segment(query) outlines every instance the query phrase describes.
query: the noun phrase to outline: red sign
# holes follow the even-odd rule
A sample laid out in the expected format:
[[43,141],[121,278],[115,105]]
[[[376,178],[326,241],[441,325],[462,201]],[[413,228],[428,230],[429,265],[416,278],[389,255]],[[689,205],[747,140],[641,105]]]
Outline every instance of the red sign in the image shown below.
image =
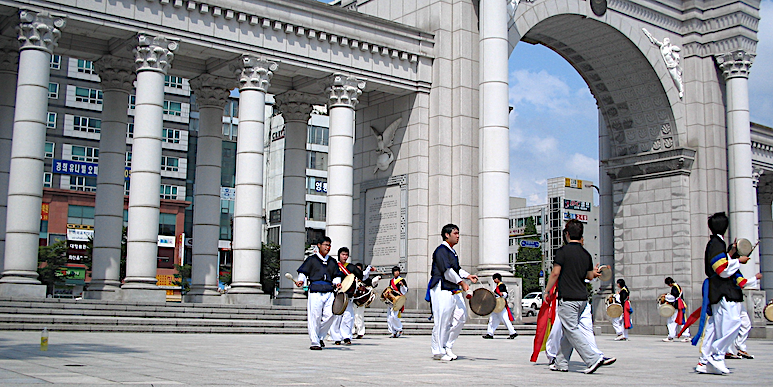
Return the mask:
[[42,203],[41,208],[41,221],[48,221],[49,219],[49,206],[51,206],[47,203]]

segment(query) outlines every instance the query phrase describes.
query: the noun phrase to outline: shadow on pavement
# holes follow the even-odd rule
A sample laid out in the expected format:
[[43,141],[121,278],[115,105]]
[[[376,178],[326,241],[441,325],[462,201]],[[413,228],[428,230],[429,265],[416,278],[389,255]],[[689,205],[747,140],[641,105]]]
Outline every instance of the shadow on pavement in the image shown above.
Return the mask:
[[147,352],[136,349],[113,345],[95,344],[89,344],[49,344],[48,351],[40,351],[40,344],[25,344],[5,345],[0,348],[0,359],[28,360],[29,359],[59,357],[68,357],[81,355],[114,353],[118,354],[141,353]]

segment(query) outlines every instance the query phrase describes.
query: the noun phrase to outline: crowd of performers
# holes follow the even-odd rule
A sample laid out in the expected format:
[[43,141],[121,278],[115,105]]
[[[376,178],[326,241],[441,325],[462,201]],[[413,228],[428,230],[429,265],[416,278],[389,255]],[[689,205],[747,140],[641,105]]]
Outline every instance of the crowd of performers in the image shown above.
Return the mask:
[[[747,279],[740,273],[740,265],[748,262],[749,256],[739,256],[734,242],[728,250],[724,239],[729,223],[726,213],[716,213],[707,220],[711,234],[705,253],[705,270],[707,278],[703,284],[703,304],[688,317],[683,288],[670,277],[664,278],[671,291],[661,296],[661,302],[672,306],[675,311],[667,321],[668,335],[663,342],[684,341],[700,346],[700,356],[695,371],[699,373],[730,374],[724,359],[753,358],[746,350],[746,343],[751,327],[749,316],[743,304],[742,288],[754,286],[762,274]],[[569,220],[564,229],[565,245],[557,250],[539,313],[531,361],[536,362],[540,352],[545,351],[551,371],[568,372],[571,355],[576,350],[585,365],[584,373],[593,373],[601,367],[612,365],[617,359],[603,355],[596,344],[587,283],[603,274],[599,265],[593,265],[591,256],[584,247],[583,224],[576,220]],[[321,350],[325,345],[323,340],[328,333],[335,344],[350,345],[353,337],[362,338],[364,334],[364,307],[349,304],[340,316],[332,313],[335,290],[341,287],[341,279],[351,274],[371,287],[376,287],[380,277],[369,277],[374,268],[348,264],[349,250],[343,246],[338,252],[338,261],[328,258],[332,241],[325,236],[317,245],[316,252],[308,257],[298,269],[299,275],[295,285],[308,288],[307,316],[311,350]],[[450,362],[457,359],[453,347],[467,319],[466,299],[473,297],[468,282],[477,283],[479,278],[462,269],[454,246],[460,242],[459,227],[449,223],[440,230],[443,241],[432,254],[431,277],[427,287],[426,300],[430,302],[434,324],[431,339],[432,359]],[[611,301],[623,307],[620,316],[612,319],[617,341],[627,341],[633,311],[629,300],[630,292],[624,280],[616,280],[618,290]],[[512,324],[513,315],[509,307],[491,314],[484,339],[493,339],[496,330],[503,322],[509,333],[508,340],[518,336]],[[394,266],[388,288],[394,296],[404,295],[409,290],[399,268]],[[391,338],[402,336],[401,308],[389,308],[387,323]],[[507,289],[500,274],[493,274],[495,297],[507,298]],[[689,325],[699,320],[698,333],[690,339]]]

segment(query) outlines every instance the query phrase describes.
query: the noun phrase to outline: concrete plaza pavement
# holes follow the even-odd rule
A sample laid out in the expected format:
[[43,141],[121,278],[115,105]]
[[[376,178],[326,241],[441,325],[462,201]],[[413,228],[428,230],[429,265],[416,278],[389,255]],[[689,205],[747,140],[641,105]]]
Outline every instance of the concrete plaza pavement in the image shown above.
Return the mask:
[[528,362],[534,336],[523,336],[507,341],[501,328],[495,340],[485,340],[477,336],[461,336],[454,347],[459,359],[449,363],[431,360],[429,336],[404,336],[395,340],[384,336],[368,336],[347,347],[329,345],[324,351],[309,351],[308,337],[304,335],[101,333],[51,332],[49,350],[42,353],[39,348],[40,332],[0,331],[0,385],[39,385],[44,384],[88,386],[124,384],[137,385],[256,385],[383,386],[449,385],[462,386],[496,385],[509,386],[594,386],[605,385],[646,386],[734,385],[773,385],[773,340],[749,340],[749,351],[758,357],[753,360],[728,360],[728,365],[734,373],[728,376],[700,375],[693,372],[698,350],[687,343],[662,343],[661,337],[633,335],[630,342],[616,342],[611,335],[597,336],[599,347],[609,356],[617,357],[618,361],[610,367],[603,367],[591,376],[578,372],[585,367],[574,358],[568,373],[549,372],[543,353],[536,365]]

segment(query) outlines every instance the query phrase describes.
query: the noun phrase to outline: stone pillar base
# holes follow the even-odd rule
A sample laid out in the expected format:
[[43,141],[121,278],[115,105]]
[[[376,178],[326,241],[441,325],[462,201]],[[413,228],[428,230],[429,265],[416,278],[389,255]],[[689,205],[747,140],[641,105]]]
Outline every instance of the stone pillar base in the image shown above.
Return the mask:
[[224,304],[224,296],[218,293],[216,294],[193,294],[189,293],[183,296],[183,301],[187,303],[215,304]]
[[301,289],[297,288],[292,290],[280,289],[279,293],[273,302],[274,305],[291,306],[307,306],[307,298]]
[[0,283],[0,298],[46,298],[46,285],[21,284],[9,283]]
[[748,314],[753,326],[758,326],[765,325],[767,321],[764,316],[764,309],[767,303],[766,300],[766,292],[762,290],[752,289],[743,291],[745,297],[744,302]]
[[120,288],[112,289],[114,288],[104,288],[102,289],[89,289],[83,293],[83,299],[103,300],[112,301],[117,301],[122,299],[121,290]]
[[221,296],[223,300],[222,304],[243,305],[263,305],[267,306],[271,305],[271,299],[268,294],[252,293],[227,293]]
[[128,288],[130,289],[122,288],[120,294],[120,300],[125,301],[144,303],[166,303],[166,291],[162,289],[136,289]]

